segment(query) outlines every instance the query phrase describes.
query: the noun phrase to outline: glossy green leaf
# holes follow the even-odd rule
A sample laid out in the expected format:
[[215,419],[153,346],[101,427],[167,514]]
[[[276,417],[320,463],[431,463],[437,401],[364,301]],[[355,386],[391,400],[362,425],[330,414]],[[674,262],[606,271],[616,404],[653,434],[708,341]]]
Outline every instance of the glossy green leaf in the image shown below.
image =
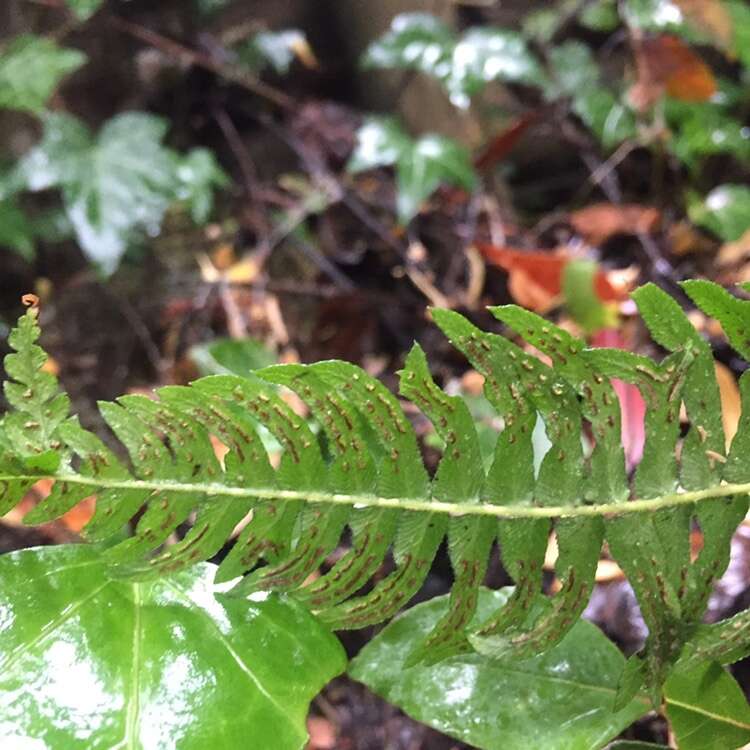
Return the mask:
[[413,147],[404,152],[397,165],[397,212],[401,222],[406,225],[419,211],[422,204],[440,185],[445,183],[462,187],[467,190],[472,190],[476,183],[476,174],[473,168],[469,151],[453,139],[437,135],[425,135],[415,142]]
[[668,102],[667,113],[674,130],[673,136],[668,142],[669,147],[678,158],[691,168],[696,167],[704,157],[716,154],[729,154],[743,161],[750,160],[750,131],[738,118],[724,112],[712,103]]
[[550,66],[554,74],[544,88],[546,98],[570,97],[572,109],[599,139],[606,148],[612,148],[636,133],[636,126],[633,114],[610,90],[601,85],[599,67],[588,47],[579,42],[570,41],[553,48],[549,51]]
[[451,57],[456,42],[452,31],[433,15],[426,13],[404,13],[396,16],[393,20],[389,31],[371,44],[363,57],[364,67],[399,68],[417,70],[442,79],[450,73]]
[[78,50],[60,47],[50,39],[29,34],[13,37],[0,52],[0,108],[22,110],[37,113],[42,112],[48,100],[55,90],[61,80],[85,64],[87,57]]
[[469,29],[460,39],[453,50],[449,74],[443,81],[453,103],[457,106],[464,108],[468,107],[472,96],[480,92],[488,82],[497,80],[511,83],[542,84],[547,79],[540,65],[529,49],[522,35],[513,30],[489,27]]
[[442,184],[452,184],[472,191],[477,179],[469,151],[453,139],[433,134],[427,134],[413,142],[394,120],[387,118],[370,118],[360,128],[357,135],[357,145],[348,165],[349,172],[358,172],[381,166],[396,165],[397,183],[397,213],[402,224],[407,224],[419,211],[424,201]]
[[717,663],[711,662],[688,670],[676,669],[665,684],[666,712],[680,750],[734,750],[750,743],[750,707],[740,687],[731,675]]
[[679,3],[672,0],[625,0],[621,7],[621,11],[626,22],[633,27],[647,31],[671,33],[682,37],[690,41],[711,41],[710,37],[701,31],[680,8]]
[[588,333],[593,333],[614,324],[614,314],[605,305],[596,293],[594,281],[600,267],[593,261],[575,260],[566,265],[563,271],[562,289],[567,309],[576,322]]
[[248,41],[236,49],[236,53],[240,62],[253,70],[258,71],[267,66],[271,66],[277,73],[282,75],[287,73],[297,54],[295,50],[301,46],[307,44],[305,34],[297,29],[287,29],[278,31],[263,31],[256,34]]
[[223,596],[212,587],[213,566],[207,564],[146,584],[110,580],[96,549],[85,545],[32,549],[0,556],[3,587],[0,599],[0,743],[7,748],[91,749],[98,748],[220,748],[257,747],[301,750],[306,740],[305,721],[309,702],[322,686],[345,667],[345,655],[337,640],[299,605],[276,598],[249,601]]
[[195,346],[190,351],[190,356],[202,375],[227,374],[233,374],[243,376],[252,371],[266,367],[276,363],[277,359],[277,354],[262,342],[255,339],[238,339],[222,338],[208,343]]
[[68,6],[79,20],[84,21],[91,17],[95,13],[96,13],[103,4],[105,0],[66,0]]
[[203,148],[195,148],[183,157],[177,156],[176,176],[178,183],[176,191],[176,198],[187,205],[194,222],[198,225],[204,225],[209,219],[213,210],[214,196],[214,190],[226,187],[229,183],[229,178],[219,165],[214,155],[210,150]]
[[709,229],[719,236],[723,241],[733,241],[739,239],[750,226],[750,188],[737,184],[725,184],[717,187],[710,191],[704,199],[694,201],[689,207],[690,218],[696,223]]
[[[598,629],[586,622],[579,622],[560,644],[544,655],[520,662],[487,659],[478,655],[458,656],[435,666],[404,666],[407,654],[446,611],[447,597],[442,597],[415,607],[389,625],[369,643],[351,663],[349,674],[415,718],[449,735],[483,750],[527,750],[531,748],[553,748],[557,750],[597,750],[649,709],[641,699],[634,701],[621,711],[613,713],[614,688],[625,661],[619,652]],[[509,595],[509,590],[495,592],[482,589],[480,598],[478,620],[502,605]]]
[[[20,170],[30,190],[35,191],[56,187],[60,189],[67,214],[83,252],[106,273],[114,272],[130,242],[143,233],[158,234],[164,214],[171,203],[180,198],[190,201],[192,210],[200,219],[208,207],[206,193],[219,179],[215,172],[207,184],[205,171],[196,173],[194,151],[184,163],[162,144],[167,128],[166,122],[160,118],[140,112],[125,112],[109,120],[95,137],[81,122],[69,115],[55,113],[45,114],[43,140],[21,161]],[[203,168],[207,159],[198,152]],[[179,172],[182,166],[185,173],[181,179]]]
[[620,21],[615,0],[596,0],[586,5],[581,12],[579,18],[580,23],[585,27],[596,31],[605,32],[611,32],[616,29]]
[[413,142],[394,118],[382,117],[367,117],[357,132],[357,140],[355,148],[347,166],[348,171],[355,173],[383,166],[396,165],[406,151],[413,147]]
[[491,27],[471,28],[459,38],[444,24],[433,16],[423,13],[407,13],[395,17],[388,32],[370,45],[363,58],[365,67],[401,68],[420,71],[436,78],[441,82],[455,105],[464,108],[470,104],[471,97],[480,92],[488,82],[495,80],[525,83],[540,83],[545,79],[541,67],[530,51],[522,35],[516,31]]

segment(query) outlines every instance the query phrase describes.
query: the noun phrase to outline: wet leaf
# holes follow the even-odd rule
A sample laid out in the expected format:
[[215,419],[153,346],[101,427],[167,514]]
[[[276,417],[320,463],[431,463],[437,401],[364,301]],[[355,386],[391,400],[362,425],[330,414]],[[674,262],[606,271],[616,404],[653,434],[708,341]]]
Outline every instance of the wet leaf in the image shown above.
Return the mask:
[[236,50],[239,61],[244,65],[255,71],[259,71],[268,66],[272,67],[275,72],[281,75],[286,74],[295,58],[299,58],[307,67],[314,67],[313,63],[315,59],[304,33],[297,29],[286,29],[278,31],[264,31],[258,33]]
[[277,362],[276,353],[271,350],[260,341],[253,339],[234,339],[226,338],[193,347],[190,351],[190,356],[198,367],[202,375],[225,374],[233,374],[244,376],[254,370],[269,366]]
[[725,184],[715,188],[703,199],[694,199],[689,208],[689,214],[692,221],[699,225],[711,230],[724,241],[737,241],[750,227],[750,188],[737,184]]
[[667,713],[680,750],[732,750],[750,742],[750,708],[740,687],[731,675],[717,663],[713,662],[688,670],[677,668],[666,682],[664,690]]
[[714,154],[727,153],[741,160],[750,160],[750,130],[734,116],[723,111],[712,103],[685,103],[672,101],[667,104],[667,114],[673,130],[673,136],[668,142],[669,147],[678,158],[690,167],[696,167],[701,159]]
[[64,206],[82,251],[106,273],[112,273],[132,240],[143,232],[158,234],[164,212],[181,194],[193,202],[192,208],[199,215],[206,207],[206,182],[195,177],[195,164],[186,167],[194,179],[190,189],[177,177],[179,158],[162,144],[168,124],[160,118],[140,112],[125,112],[109,120],[95,137],[77,118],[61,113],[48,113],[43,117],[44,130],[42,140],[22,161],[19,168],[28,189],[35,191],[57,188],[61,190]]
[[0,108],[19,110],[40,113],[62,79],[84,65],[87,59],[83,53],[77,50],[60,47],[50,39],[29,34],[24,34],[12,38],[0,53]]
[[472,96],[481,91],[488,82],[495,80],[530,83],[542,83],[544,74],[537,60],[531,53],[522,35],[514,30],[486,27],[469,29],[458,39],[451,29],[432,15],[424,13],[406,13],[395,17],[388,32],[370,45],[363,59],[365,67],[397,68],[415,70],[431,75],[441,82],[456,106],[467,107]]
[[472,190],[476,183],[476,175],[468,151],[455,140],[435,134],[426,134],[414,142],[393,119],[385,118],[369,118],[358,131],[356,147],[347,167],[350,172],[358,172],[380,166],[390,166],[395,164],[397,177],[397,211],[400,222],[405,225],[418,213],[423,203],[440,185],[445,183]]
[[[596,627],[584,621],[577,623],[561,643],[543,655],[519,662],[488,659],[477,654],[462,655],[430,667],[418,666],[404,668],[405,657],[445,612],[448,597],[441,597],[411,609],[376,636],[351,663],[350,675],[415,718],[449,735],[483,750],[523,750],[552,747],[558,750],[597,750],[648,709],[644,701],[636,700],[619,712],[612,711],[616,681],[625,663],[621,654]],[[507,599],[510,590],[494,591],[483,589],[480,593],[478,621],[486,617]]]
[[419,211],[422,204],[441,184],[446,183],[459,186],[467,190],[472,190],[476,183],[476,177],[468,150],[452,139],[437,135],[425,135],[415,142],[413,147],[404,152],[397,166],[397,213],[402,224],[407,224]]
[[[514,299],[523,306],[540,313],[546,312],[559,302],[562,289],[564,268],[576,257],[564,251],[558,252],[539,250],[521,250],[516,248],[497,246],[486,243],[477,243],[477,248],[489,263],[501,267],[509,273],[509,283]],[[626,291],[611,283],[605,272],[599,269],[594,276],[594,288],[599,299],[605,302],[622,300],[627,296]]]
[[345,667],[345,656],[337,640],[300,606],[274,597],[252,602],[216,594],[212,582],[215,567],[206,563],[148,584],[110,580],[95,548],[72,545],[26,550],[1,556],[0,566],[5,584],[0,599],[1,624],[0,737],[3,746],[77,749],[129,747],[153,750],[164,747],[197,748],[257,747],[301,750],[306,740],[305,718],[310,700],[323,685]]
[[210,217],[213,208],[214,194],[215,189],[226,187],[229,183],[229,177],[221,168],[212,152],[204,148],[196,148],[184,156],[175,155],[176,165],[176,176],[179,183],[176,195],[177,199],[185,203],[189,209],[194,222],[199,225],[205,224]]
[[549,101],[562,97],[570,97],[572,109],[599,139],[606,148],[613,147],[636,133],[635,122],[632,112],[619,101],[613,92],[600,84],[600,69],[589,48],[580,42],[571,41],[560,45],[550,50],[549,57],[550,66],[555,74],[544,87],[545,96]]

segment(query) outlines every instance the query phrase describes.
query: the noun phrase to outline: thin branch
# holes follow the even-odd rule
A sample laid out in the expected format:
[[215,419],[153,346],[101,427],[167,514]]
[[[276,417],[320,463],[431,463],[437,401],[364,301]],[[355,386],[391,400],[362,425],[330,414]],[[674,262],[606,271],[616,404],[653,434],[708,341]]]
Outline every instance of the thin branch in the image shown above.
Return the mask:
[[241,69],[219,62],[209,55],[190,49],[182,44],[149,29],[118,17],[112,17],[111,22],[122,31],[163,52],[167,55],[188,64],[203,68],[264,98],[285,110],[293,110],[294,103],[293,99],[284,93],[270,86],[254,76]]
[[618,517],[626,514],[650,512],[738,495],[750,494],[750,483],[718,485],[707,489],[668,494],[652,498],[610,503],[602,502],[590,505],[531,506],[527,505],[497,505],[490,503],[463,504],[411,497],[384,497],[368,494],[351,494],[279,489],[264,487],[240,487],[211,483],[185,483],[169,481],[113,480],[65,473],[61,474],[0,475],[0,488],[11,482],[35,482],[44,479],[91,487],[95,490],[117,489],[149,491],[163,493],[186,493],[211,497],[235,498],[290,502],[302,501],[314,504],[354,506],[358,508],[373,507],[461,516],[485,516],[505,519],[534,518]]

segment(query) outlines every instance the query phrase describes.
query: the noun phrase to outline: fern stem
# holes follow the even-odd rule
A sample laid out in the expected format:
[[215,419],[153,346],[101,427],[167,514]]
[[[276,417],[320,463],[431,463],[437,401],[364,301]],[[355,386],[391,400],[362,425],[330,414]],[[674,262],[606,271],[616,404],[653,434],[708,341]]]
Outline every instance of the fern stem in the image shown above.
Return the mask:
[[45,479],[92,487],[93,491],[111,489],[135,489],[159,492],[183,493],[273,501],[303,501],[316,504],[345,505],[360,507],[375,507],[461,516],[469,515],[492,516],[503,519],[524,518],[564,518],[610,516],[653,511],[736,495],[750,494],[750,483],[731,484],[727,483],[705,489],[667,494],[646,499],[637,499],[621,503],[600,503],[588,505],[563,505],[542,507],[523,505],[497,505],[490,503],[462,504],[408,497],[382,497],[366,494],[348,494],[230,486],[213,483],[183,483],[167,481],[127,480],[110,480],[71,474],[56,475],[0,475],[0,491],[6,482],[33,482]]

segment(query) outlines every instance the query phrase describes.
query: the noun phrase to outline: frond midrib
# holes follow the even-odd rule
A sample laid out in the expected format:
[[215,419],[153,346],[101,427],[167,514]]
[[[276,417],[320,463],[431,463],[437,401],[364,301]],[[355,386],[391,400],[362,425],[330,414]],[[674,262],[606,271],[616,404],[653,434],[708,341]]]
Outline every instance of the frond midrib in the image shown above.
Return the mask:
[[166,480],[108,479],[88,477],[73,473],[58,474],[0,475],[0,484],[11,481],[34,482],[45,479],[92,487],[92,492],[113,489],[129,489],[159,492],[203,494],[209,497],[223,496],[229,498],[290,502],[300,500],[312,504],[345,505],[357,508],[373,507],[458,516],[483,516],[503,519],[601,517],[650,512],[705,501],[750,493],[750,483],[724,483],[698,490],[684,491],[622,502],[602,502],[588,505],[570,504],[543,507],[526,505],[500,505],[489,502],[465,504],[413,497],[382,497],[372,494],[354,494],[314,491],[277,489],[265,487],[240,487],[215,483],[189,483]]

